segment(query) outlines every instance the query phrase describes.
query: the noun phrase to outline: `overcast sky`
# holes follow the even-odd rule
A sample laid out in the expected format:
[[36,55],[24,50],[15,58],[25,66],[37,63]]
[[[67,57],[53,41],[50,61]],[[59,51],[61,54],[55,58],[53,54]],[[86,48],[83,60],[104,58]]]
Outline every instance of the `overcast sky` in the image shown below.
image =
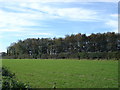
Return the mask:
[[[23,40],[27,38],[44,38],[49,37],[47,38],[59,37],[63,37],[68,34],[72,34],[83,33],[88,35],[92,33],[117,32],[118,30],[118,0],[106,0],[107,1],[105,2],[89,2],[93,0],[86,0],[86,2],[80,2],[80,0],[53,0],[42,0],[40,3],[39,0],[29,0],[29,2],[24,2],[21,0],[21,2],[17,2],[16,0],[12,0],[11,2],[7,1],[7,0],[3,2],[0,0],[0,52],[5,51],[6,51],[6,49],[11,43],[16,42],[19,40]],[[98,1],[105,1],[105,0],[95,0]]]

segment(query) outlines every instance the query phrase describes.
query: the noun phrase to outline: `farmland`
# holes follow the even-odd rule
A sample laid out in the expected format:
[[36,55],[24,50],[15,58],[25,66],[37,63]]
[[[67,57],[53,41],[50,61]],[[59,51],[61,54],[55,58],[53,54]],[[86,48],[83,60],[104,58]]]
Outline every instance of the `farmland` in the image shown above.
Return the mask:
[[29,81],[30,86],[33,88],[51,88],[54,86],[58,88],[117,88],[118,86],[118,61],[112,60],[73,60],[63,59],[65,60],[58,59],[54,60],[50,59],[41,59],[43,60],[35,59],[6,59],[2,60],[2,62],[3,66],[5,66],[9,68],[10,70],[16,74],[17,79],[23,82],[28,83]]

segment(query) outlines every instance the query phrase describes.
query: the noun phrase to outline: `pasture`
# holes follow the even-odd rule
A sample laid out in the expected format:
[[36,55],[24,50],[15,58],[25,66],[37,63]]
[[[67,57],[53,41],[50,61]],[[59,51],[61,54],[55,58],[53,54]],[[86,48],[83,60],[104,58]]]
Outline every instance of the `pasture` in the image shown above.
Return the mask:
[[72,59],[70,60],[66,59],[62,60],[58,59],[54,60],[50,59],[49,60],[41,59],[43,60],[35,59],[37,60],[33,59],[5,59],[3,60],[2,61],[2,65],[8,67],[11,71],[15,73],[18,80],[26,83],[30,82],[29,83],[32,88],[53,88],[54,86],[58,88],[118,88],[118,61],[112,60],[73,60]]

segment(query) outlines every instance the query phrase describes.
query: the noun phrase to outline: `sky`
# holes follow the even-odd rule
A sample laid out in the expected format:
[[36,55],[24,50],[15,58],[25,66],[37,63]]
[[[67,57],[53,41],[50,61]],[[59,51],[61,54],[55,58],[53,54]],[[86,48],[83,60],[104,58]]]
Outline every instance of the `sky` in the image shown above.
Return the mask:
[[57,37],[55,38],[61,37],[65,37],[63,36],[68,35],[80,33],[90,35],[91,33],[95,33],[114,32],[118,32],[118,4],[117,0],[99,0],[92,2],[92,0],[86,0],[86,2],[80,2],[80,0],[42,0],[41,2],[38,0],[34,1],[36,0],[23,1],[19,2],[14,0],[11,0],[11,2],[7,1],[8,0],[2,1],[0,0],[0,52],[6,52],[8,46],[9,47],[13,42],[17,42],[19,40],[23,40],[29,38],[50,38]]

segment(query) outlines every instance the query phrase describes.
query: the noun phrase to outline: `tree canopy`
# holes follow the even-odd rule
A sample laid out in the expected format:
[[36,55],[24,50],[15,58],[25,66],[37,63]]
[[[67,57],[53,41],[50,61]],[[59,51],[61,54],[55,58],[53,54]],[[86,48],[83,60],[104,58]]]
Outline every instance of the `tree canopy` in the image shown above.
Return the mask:
[[[41,58],[46,58],[44,59],[51,58],[86,58],[104,58],[108,58],[112,57],[112,58],[118,58],[119,60],[120,52],[119,54],[120,46],[120,34],[112,32],[109,32],[105,33],[100,33],[94,34],[94,33],[88,36],[85,34],[77,33],[79,34],[66,35],[65,38],[36,38],[29,38],[25,40],[20,40],[16,43],[12,43],[7,49],[7,58],[36,58],[34,59]],[[113,54],[112,55],[108,55],[111,54]],[[113,57],[112,56],[113,55]]]

